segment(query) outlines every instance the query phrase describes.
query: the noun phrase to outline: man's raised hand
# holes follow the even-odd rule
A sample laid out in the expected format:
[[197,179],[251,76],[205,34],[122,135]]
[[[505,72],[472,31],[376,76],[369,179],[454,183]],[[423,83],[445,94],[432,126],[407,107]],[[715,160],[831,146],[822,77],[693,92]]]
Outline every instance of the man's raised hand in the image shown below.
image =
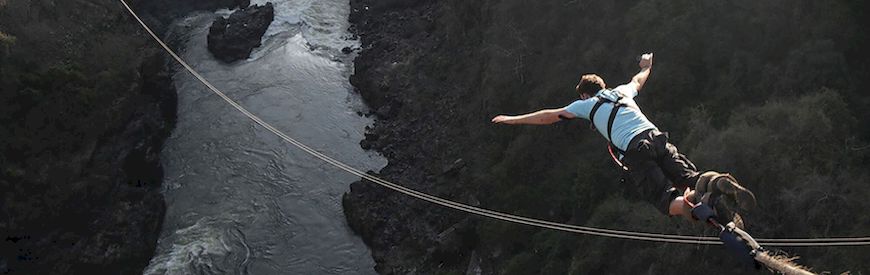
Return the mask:
[[641,69],[645,69],[650,67],[652,66],[653,54],[654,53],[645,53],[647,54],[642,54],[639,62],[639,66]]

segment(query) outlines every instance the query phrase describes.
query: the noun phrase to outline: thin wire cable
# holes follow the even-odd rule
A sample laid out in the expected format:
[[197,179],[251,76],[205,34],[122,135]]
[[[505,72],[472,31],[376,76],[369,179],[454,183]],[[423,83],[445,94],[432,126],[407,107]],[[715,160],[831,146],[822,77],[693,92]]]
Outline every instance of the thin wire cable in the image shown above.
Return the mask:
[[[256,123],[291,144],[311,155],[327,163],[347,172],[387,188],[425,201],[456,210],[505,221],[532,226],[576,233],[615,238],[672,243],[712,245],[723,244],[716,237],[674,235],[617,230],[588,227],[552,222],[509,214],[477,207],[448,200],[411,189],[368,174],[332,158],[290,137],[241,106],[214,86],[188,64],[172,50],[150,29],[124,0],[119,0],[127,10],[155,41],[181,65],[190,73],[213,92],[237,110]],[[870,237],[855,238],[797,239],[760,239],[762,244],[770,246],[787,246],[870,245]]]
[[764,243],[814,243],[825,242],[834,243],[857,242],[861,242],[866,243],[870,242],[870,237],[838,237],[834,238],[759,238],[755,240]]

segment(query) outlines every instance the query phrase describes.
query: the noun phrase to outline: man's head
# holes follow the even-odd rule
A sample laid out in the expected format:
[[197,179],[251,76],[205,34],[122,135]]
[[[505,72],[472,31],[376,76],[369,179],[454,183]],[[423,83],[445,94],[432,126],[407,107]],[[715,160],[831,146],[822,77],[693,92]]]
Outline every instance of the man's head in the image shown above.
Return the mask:
[[578,84],[575,88],[579,95],[581,99],[586,99],[595,96],[596,93],[602,89],[606,88],[606,85],[603,79],[597,75],[593,74],[586,74],[581,76],[580,82]]

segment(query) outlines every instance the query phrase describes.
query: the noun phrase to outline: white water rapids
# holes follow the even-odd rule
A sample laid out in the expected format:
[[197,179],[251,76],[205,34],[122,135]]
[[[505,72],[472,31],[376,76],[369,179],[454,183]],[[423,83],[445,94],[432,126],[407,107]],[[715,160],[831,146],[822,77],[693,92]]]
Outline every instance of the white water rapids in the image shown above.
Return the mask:
[[[146,270],[145,274],[375,274],[370,252],[359,238],[351,232],[342,213],[341,196],[357,177],[339,171],[293,147],[253,123],[233,109],[186,72],[178,71],[174,78],[179,97],[178,122],[162,153],[167,211],[156,253]],[[370,120],[357,114],[365,109],[347,80],[353,69],[352,55],[343,55],[339,49],[359,46],[347,31],[348,1],[320,0],[272,0],[275,7],[275,19],[263,39],[263,45],[255,50],[250,59],[229,64],[219,63],[206,49],[206,36],[213,17],[231,12],[199,13],[177,21],[170,32],[179,46],[182,57],[220,89],[254,113],[291,136],[329,155],[363,170],[379,170],[387,161],[374,153],[363,151],[358,144]],[[267,2],[254,0],[253,5]]]

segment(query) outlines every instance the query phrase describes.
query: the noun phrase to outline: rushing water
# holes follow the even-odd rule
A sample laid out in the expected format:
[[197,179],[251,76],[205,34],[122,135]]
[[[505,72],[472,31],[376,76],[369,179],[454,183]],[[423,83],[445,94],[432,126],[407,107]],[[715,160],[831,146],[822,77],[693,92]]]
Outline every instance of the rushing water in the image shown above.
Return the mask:
[[[372,274],[374,270],[370,253],[361,240],[348,229],[341,207],[341,196],[356,177],[342,172],[304,153],[253,123],[210,92],[185,71],[179,71],[174,77],[179,96],[178,123],[162,154],[165,171],[165,195],[168,207],[156,254],[146,269],[145,274]],[[351,92],[348,76],[352,71],[352,57],[341,53],[340,48],[357,46],[358,41],[348,39],[347,26],[348,5],[346,0],[275,0],[276,17],[263,40],[263,45],[254,52],[249,60],[226,64],[217,62],[206,49],[207,28],[216,14],[210,13],[196,14],[175,23],[173,34],[183,47],[183,57],[214,84],[251,111],[289,135],[327,154],[364,170],[376,170],[385,165],[385,159],[359,148],[363,130],[371,121],[356,114],[365,108]],[[229,14],[225,9],[217,14]]]

